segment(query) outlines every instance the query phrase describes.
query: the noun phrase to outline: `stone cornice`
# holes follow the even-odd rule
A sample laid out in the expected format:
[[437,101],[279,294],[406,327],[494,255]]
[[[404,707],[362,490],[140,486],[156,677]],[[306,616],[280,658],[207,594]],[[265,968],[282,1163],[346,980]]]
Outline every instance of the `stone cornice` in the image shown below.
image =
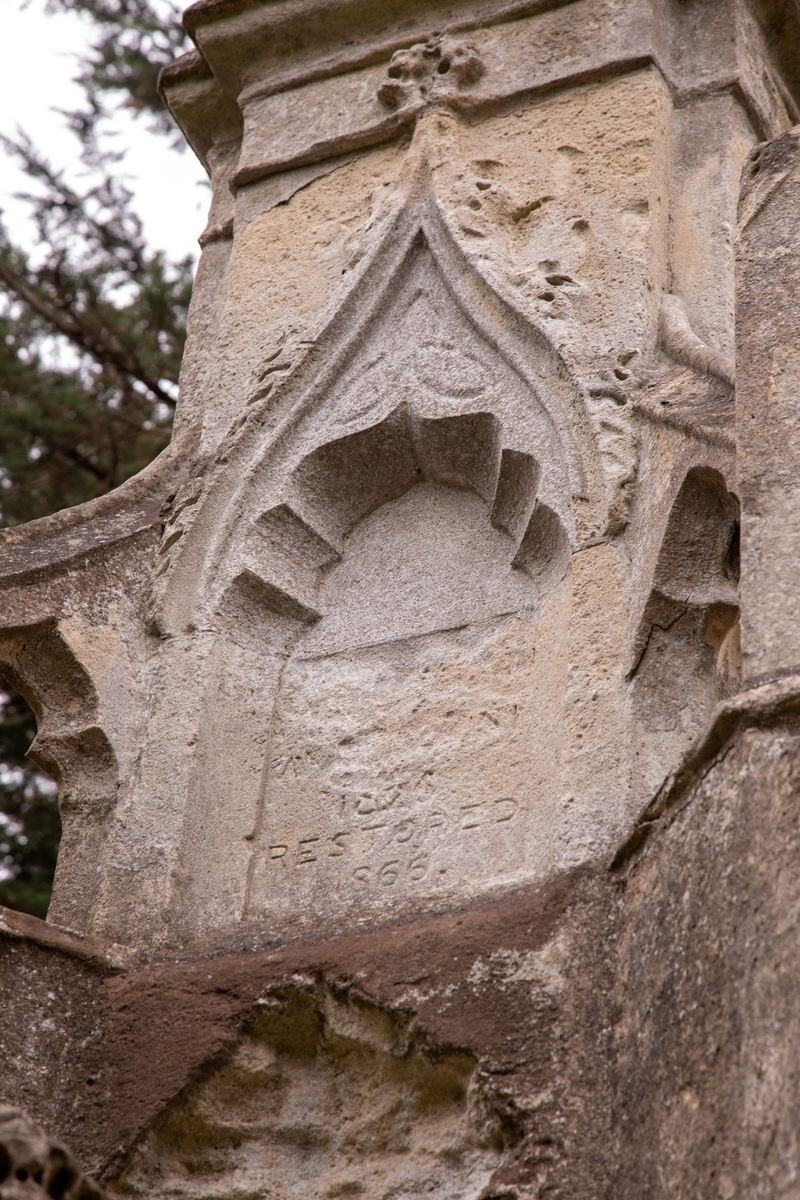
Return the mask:
[[426,39],[432,34],[461,33],[574,5],[577,0],[487,0],[398,0],[378,5],[365,0],[245,0],[200,0],[184,13],[184,25],[223,87],[237,96],[250,87],[280,90],[386,60],[397,50]]
[[85,936],[76,932],[48,922],[30,914],[0,906],[0,939],[30,944],[83,961],[105,973],[114,973],[126,969],[133,957],[126,947],[119,946],[107,947],[94,938]]
[[160,526],[162,508],[184,477],[196,447],[197,431],[189,428],[183,436],[177,437],[151,464],[110,493],[80,505],[65,509],[17,527],[0,530],[0,590],[38,572],[60,566],[149,529]]
[[[651,0],[631,0],[621,7],[602,0],[495,0],[489,3],[405,0],[377,7],[355,0],[202,0],[187,10],[184,21],[198,48],[162,72],[161,92],[196,153],[207,166],[210,146],[243,136],[242,154],[234,175],[235,186],[387,140],[413,123],[420,111],[434,103],[469,112],[652,63],[661,72],[678,105],[704,93],[731,90],[738,95],[759,137],[773,137],[799,118],[795,100],[800,93],[800,74],[790,48],[800,45],[800,7],[796,0],[754,0],[752,7],[730,0],[731,37],[688,55],[674,45],[662,9]],[[427,44],[437,54],[441,45],[477,55],[481,70],[469,81],[434,74],[432,89],[396,86],[394,99],[386,90],[403,54]],[[761,33],[747,19],[754,11]],[[762,69],[771,55],[775,69]]]

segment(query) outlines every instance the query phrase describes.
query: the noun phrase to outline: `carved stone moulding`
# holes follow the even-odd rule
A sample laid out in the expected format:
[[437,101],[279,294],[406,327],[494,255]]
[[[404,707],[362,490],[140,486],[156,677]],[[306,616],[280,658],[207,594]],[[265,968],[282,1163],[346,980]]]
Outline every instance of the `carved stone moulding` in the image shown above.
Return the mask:
[[[408,906],[428,906],[541,875],[558,851],[549,833],[558,787],[538,777],[551,769],[537,744],[537,712],[558,701],[564,672],[527,670],[535,654],[558,658],[557,597],[578,539],[608,520],[603,468],[579,388],[544,335],[538,335],[468,266],[435,204],[408,209],[390,226],[327,328],[293,367],[252,404],[220,449],[199,493],[190,484],[178,492],[167,522],[151,592],[153,626],[171,639],[204,639],[210,648],[193,685],[203,695],[224,694],[228,721],[254,733],[233,751],[215,717],[197,716],[197,759],[184,786],[190,796],[175,852],[184,870],[170,901],[173,925],[222,922],[221,888],[239,918],[291,927],[311,912],[332,923],[370,912],[383,918]],[[229,791],[231,754],[246,764],[236,804],[216,805],[220,787]],[[139,804],[152,804],[145,785]]]
[[772,51],[783,54],[797,28],[795,7],[724,0],[710,20],[707,8],[699,25],[676,14],[666,20],[656,0],[632,0],[621,6],[605,0],[523,0],[491,4],[401,4],[378,11],[363,3],[309,4],[221,4],[216,0],[202,0],[188,9],[184,21],[199,50],[163,72],[161,90],[191,143],[204,159],[213,140],[243,137],[232,181],[238,187],[269,175],[396,137],[431,105],[477,114],[495,106],[601,77],[655,64],[679,104],[702,93],[735,90],[763,138],[777,135],[798,116],[780,70],[763,68]]

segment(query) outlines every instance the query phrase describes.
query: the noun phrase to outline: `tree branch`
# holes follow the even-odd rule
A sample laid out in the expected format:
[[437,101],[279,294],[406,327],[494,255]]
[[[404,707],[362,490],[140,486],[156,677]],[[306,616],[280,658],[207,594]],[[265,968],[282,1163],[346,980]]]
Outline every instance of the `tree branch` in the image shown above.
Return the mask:
[[84,469],[95,475],[99,481],[108,487],[113,480],[113,475],[109,479],[109,472],[99,467],[84,456],[75,447],[67,450],[63,449],[60,451],[68,458]]
[[131,376],[140,382],[160,401],[174,408],[175,400],[154,380],[149,376],[133,353],[118,343],[115,344],[84,324],[78,316],[51,303],[43,297],[6,262],[0,259],[0,280],[34,311],[74,344],[91,355],[100,365],[111,366],[123,375]]

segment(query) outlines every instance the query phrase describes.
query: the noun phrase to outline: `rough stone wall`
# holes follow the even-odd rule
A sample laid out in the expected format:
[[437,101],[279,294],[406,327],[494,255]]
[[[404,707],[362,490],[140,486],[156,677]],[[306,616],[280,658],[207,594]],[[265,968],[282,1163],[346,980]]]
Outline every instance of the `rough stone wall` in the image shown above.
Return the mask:
[[[318,1194],[411,1194],[421,1186],[440,1196],[473,1195],[492,1188],[533,1196],[556,1186],[589,1197],[608,1172],[611,1105],[609,1067],[610,1025],[612,927],[604,904],[595,907],[596,882],[572,875],[545,889],[487,909],[402,923],[387,936],[370,932],[315,944],[229,949],[208,946],[188,959],[171,959],[100,977],[95,967],[84,968],[97,1004],[103,1060],[94,1084],[99,1105],[76,1096],[81,1119],[70,1131],[75,1153],[115,1191],[234,1194],[272,1172],[286,1195],[309,1185]],[[88,1044],[76,1049],[74,1079],[81,1080],[94,1056]],[[28,1095],[28,1108],[39,1119],[42,1099]],[[50,957],[44,954],[42,986],[49,986]]]
[[[603,1196],[706,1197],[791,1195],[796,1161],[798,979],[794,914],[797,902],[797,692],[775,686],[724,713],[689,789],[677,792],[640,849],[626,848],[612,871],[574,875],[508,903],[317,944],[197,948],[192,956],[123,969],[77,962],[61,949],[26,946],[34,971],[14,975],[29,1007],[14,1009],[15,1022],[30,1021],[37,1087],[22,1072],[7,1092],[73,1145],[113,1192],[229,1195],[276,1180],[286,1196],[301,1183],[316,1195],[379,1194],[426,1185],[434,1195]],[[72,1008],[54,1014],[49,1032],[36,1014],[48,995],[65,990]],[[91,1026],[103,1049],[85,1034],[77,992],[91,997]],[[51,1096],[52,1084],[66,1076],[76,1097]],[[59,1067],[47,1036],[64,1045]]]
[[619,1082],[615,1123],[630,1147],[648,1147],[647,1153],[621,1155],[616,1195],[772,1197],[792,1194],[796,1187],[798,1096],[796,943],[798,814],[796,809],[798,750],[796,715],[783,713],[742,731],[710,766],[661,839],[656,853],[648,855],[625,883],[626,920],[616,987],[620,1015],[617,1036]]

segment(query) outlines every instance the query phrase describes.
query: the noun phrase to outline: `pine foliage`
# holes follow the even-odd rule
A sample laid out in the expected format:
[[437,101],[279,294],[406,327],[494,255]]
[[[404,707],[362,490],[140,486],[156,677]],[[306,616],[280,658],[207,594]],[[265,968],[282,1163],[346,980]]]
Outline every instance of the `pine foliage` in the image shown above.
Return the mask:
[[0,679],[0,747],[3,757],[0,799],[0,904],[26,911],[43,918],[47,913],[60,836],[56,784],[33,768],[24,756],[36,732],[36,724],[30,709],[22,697]]

